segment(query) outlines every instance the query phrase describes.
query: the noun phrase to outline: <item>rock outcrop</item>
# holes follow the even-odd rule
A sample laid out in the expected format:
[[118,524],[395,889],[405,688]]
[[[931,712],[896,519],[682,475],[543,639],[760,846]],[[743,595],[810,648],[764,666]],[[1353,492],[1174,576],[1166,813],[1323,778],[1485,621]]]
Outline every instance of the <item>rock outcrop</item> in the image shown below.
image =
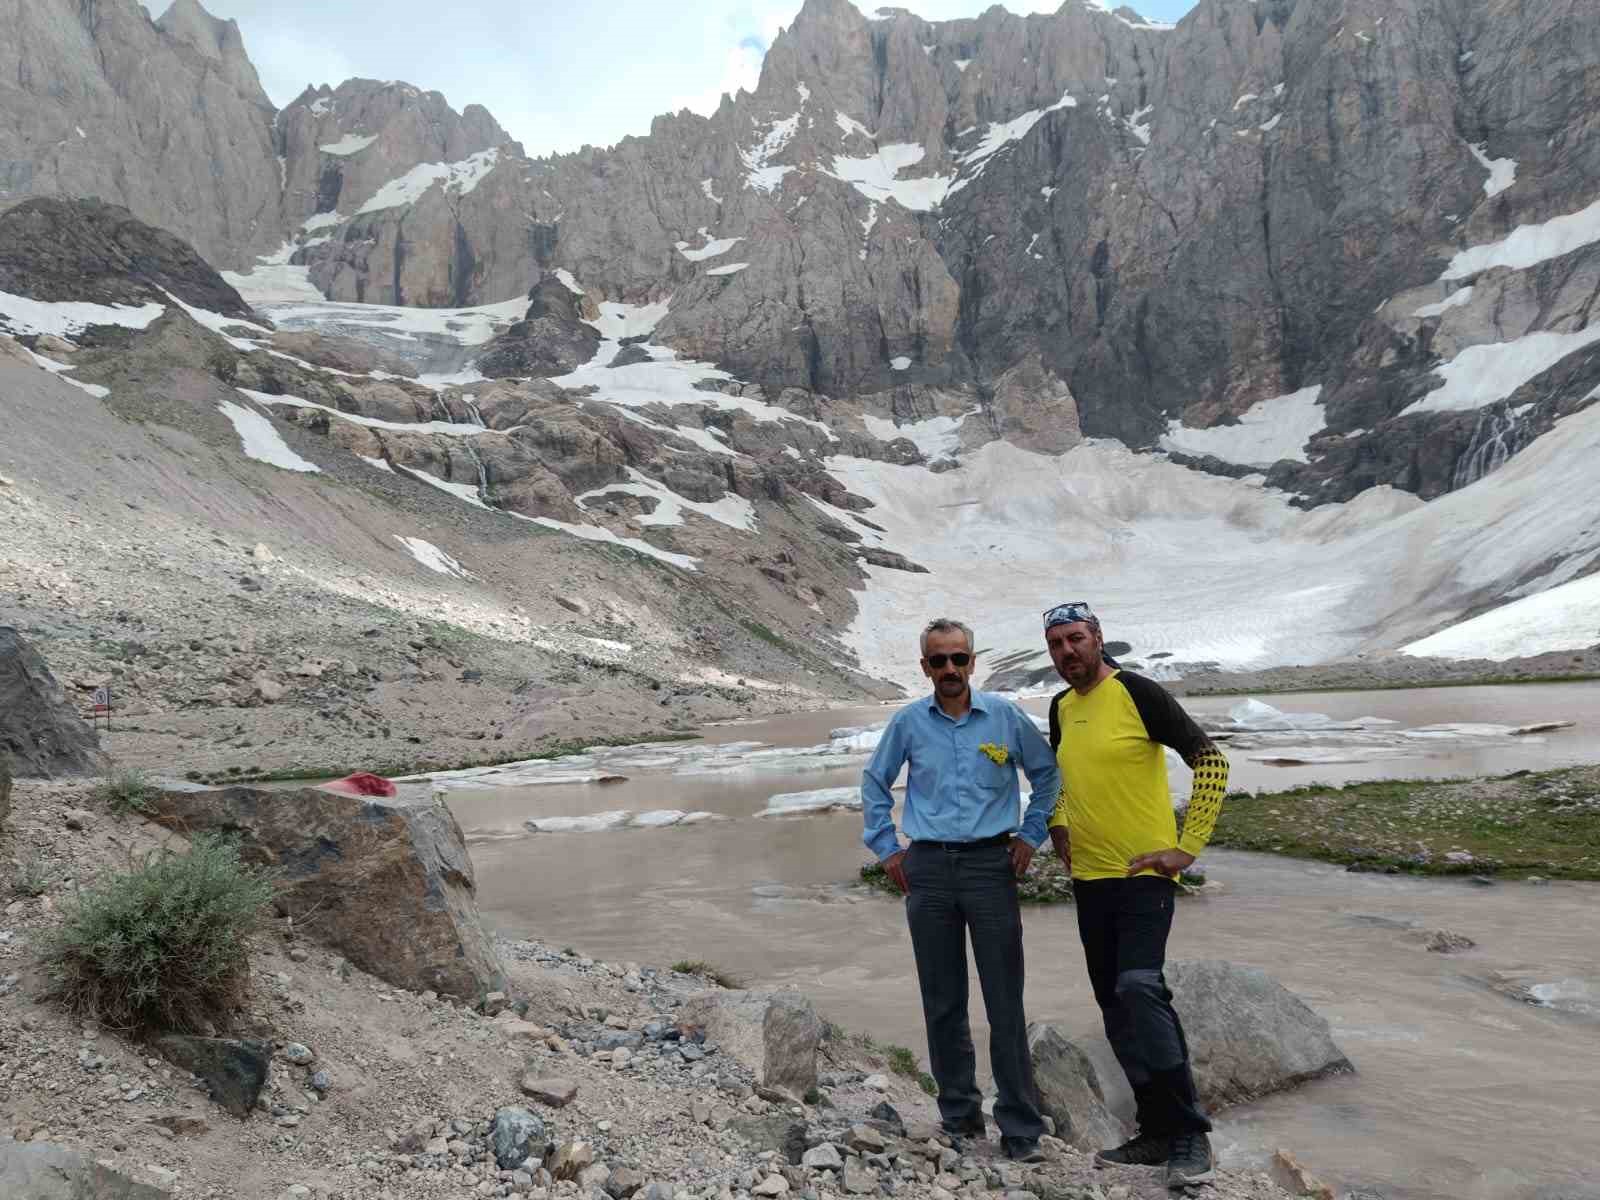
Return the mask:
[[404,788],[399,798],[358,797],[320,788],[269,790],[241,786],[215,790],[169,783],[151,803],[151,818],[183,833],[219,831],[239,838],[244,860],[275,869],[282,884],[274,903],[313,937],[345,955],[354,964],[398,986],[474,1000],[501,985],[504,975],[491,939],[482,927],[475,901],[473,872],[460,829],[451,813],[420,788]]
[[100,749],[97,735],[81,717],[39,653],[12,627],[0,625],[0,759],[10,756],[16,777],[48,777],[101,773],[109,767],[109,759]]
[[1167,963],[1165,974],[1184,1027],[1197,1088],[1204,1103],[1219,1108],[1283,1090],[1326,1075],[1352,1072],[1355,1068],[1333,1040],[1326,1020],[1261,970],[1216,960]]
[[237,1118],[248,1119],[270,1074],[271,1045],[258,1041],[170,1034],[156,1038],[151,1045],[156,1051],[180,1068],[198,1077],[206,1086],[215,1102]]
[[231,286],[183,239],[138,220],[125,208],[96,201],[40,198],[24,202],[0,214],[0,290],[46,302],[76,301],[107,305],[171,304],[173,297],[192,306],[227,316],[250,320],[251,309]]

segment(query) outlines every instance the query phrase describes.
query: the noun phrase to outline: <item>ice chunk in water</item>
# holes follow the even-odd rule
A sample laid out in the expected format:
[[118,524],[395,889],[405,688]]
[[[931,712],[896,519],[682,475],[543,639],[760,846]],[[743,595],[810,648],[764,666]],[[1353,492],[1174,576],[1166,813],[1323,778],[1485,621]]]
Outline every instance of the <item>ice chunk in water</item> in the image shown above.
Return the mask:
[[769,797],[766,809],[756,815],[761,817],[799,815],[844,810],[860,810],[863,804],[860,787],[834,787],[802,792],[777,794]]

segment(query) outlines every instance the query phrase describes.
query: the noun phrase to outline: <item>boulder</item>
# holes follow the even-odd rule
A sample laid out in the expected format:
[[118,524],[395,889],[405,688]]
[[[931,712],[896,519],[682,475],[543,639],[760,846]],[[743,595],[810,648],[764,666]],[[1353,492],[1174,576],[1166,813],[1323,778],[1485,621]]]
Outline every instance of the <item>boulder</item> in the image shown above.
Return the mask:
[[1280,1148],[1275,1153],[1269,1167],[1269,1174],[1273,1181],[1292,1196],[1309,1197],[1313,1200],[1335,1200],[1335,1193],[1332,1187],[1321,1181],[1302,1165],[1290,1151]]
[[99,748],[98,737],[74,707],[44,661],[15,628],[0,625],[0,758],[9,753],[15,775],[22,778],[101,773],[109,768],[109,759]]
[[137,1182],[82,1153],[49,1143],[0,1142],[0,1195],[10,1200],[167,1200],[167,1193],[153,1186]]
[[1029,1026],[1028,1040],[1042,1112],[1055,1122],[1055,1136],[1079,1149],[1090,1151],[1119,1144],[1126,1137],[1125,1126],[1110,1109],[1094,1063],[1082,1049],[1050,1023],[1035,1023]]
[[307,934],[341,953],[353,964],[396,986],[472,1000],[504,985],[503,969],[477,912],[473,871],[460,828],[452,814],[421,786],[405,786],[397,797],[355,796],[321,788],[274,790],[244,786],[214,789],[169,782],[151,802],[151,818],[184,833],[215,831],[238,837],[244,860],[273,868],[281,884],[274,904],[305,927]]
[[776,1151],[792,1164],[799,1164],[808,1146],[807,1125],[786,1112],[775,1112],[764,1115],[747,1115],[734,1117],[727,1127],[759,1151]]
[[1198,1092],[1205,1104],[1219,1108],[1285,1089],[1322,1076],[1355,1070],[1331,1036],[1328,1022],[1262,970],[1216,960],[1167,963],[1165,975],[1183,1024]]
[[578,1084],[568,1079],[557,1077],[542,1077],[530,1072],[524,1074],[519,1083],[520,1088],[523,1093],[533,1099],[552,1108],[561,1108],[572,1102],[578,1091]]
[[824,1028],[808,997],[796,990],[757,990],[719,989],[689,997],[680,1014],[680,1024],[703,1031],[706,1039],[716,1043],[755,1072],[761,1084],[801,1097],[817,1085],[816,1059]]
[[515,1170],[530,1158],[542,1161],[546,1147],[547,1131],[542,1119],[525,1108],[507,1106],[497,1110],[491,1130],[491,1143],[497,1164],[501,1170]]
[[271,1047],[265,1042],[181,1035],[165,1035],[154,1040],[153,1048],[175,1065],[197,1076],[206,1083],[215,1102],[235,1116],[246,1120],[251,1114],[270,1071]]

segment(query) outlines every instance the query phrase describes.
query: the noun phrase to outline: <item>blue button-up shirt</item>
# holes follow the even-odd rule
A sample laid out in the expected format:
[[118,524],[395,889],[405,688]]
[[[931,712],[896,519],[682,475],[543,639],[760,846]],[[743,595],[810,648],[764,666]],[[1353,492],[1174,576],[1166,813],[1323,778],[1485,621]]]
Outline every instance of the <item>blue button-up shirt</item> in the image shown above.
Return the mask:
[[[909,840],[967,842],[1014,832],[1035,849],[1044,840],[1060,787],[1060,773],[1054,753],[1031,719],[1012,702],[990,693],[973,691],[970,710],[958,720],[946,715],[933,694],[906,706],[893,716],[863,774],[864,843],[882,862],[901,849],[892,816],[893,800],[891,789],[904,764],[911,764],[902,821]],[[1032,797],[1019,829],[1020,790],[1016,772],[1020,766],[1032,786]],[[1001,766],[979,748],[985,745],[1006,748],[1007,762]]]

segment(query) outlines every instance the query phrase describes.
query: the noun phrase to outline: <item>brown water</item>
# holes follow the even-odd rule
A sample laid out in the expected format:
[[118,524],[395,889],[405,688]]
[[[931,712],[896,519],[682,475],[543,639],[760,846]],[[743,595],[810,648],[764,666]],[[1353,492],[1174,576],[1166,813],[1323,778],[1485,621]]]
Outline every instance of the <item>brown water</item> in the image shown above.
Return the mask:
[[[1495,885],[1349,874],[1335,867],[1215,850],[1205,859],[1219,892],[1181,906],[1172,957],[1216,957],[1262,967],[1325,1014],[1360,1075],[1324,1081],[1225,1115],[1216,1138],[1226,1163],[1256,1165],[1284,1145],[1340,1188],[1370,1186],[1390,1196],[1600,1197],[1600,1101],[1593,1081],[1600,1077],[1600,884]],[[606,959],[654,962],[704,958],[758,983],[796,983],[843,1026],[923,1050],[925,1043],[901,904],[850,885],[863,853],[858,812],[757,820],[769,795],[855,784],[860,759],[830,770],[766,770],[686,776],[637,767],[623,783],[502,788],[449,794],[471,842],[483,909],[492,925]],[[1233,751],[1235,784],[1253,788],[1376,777],[1452,776],[1600,761],[1600,683],[1267,697],[1281,711],[1394,718],[1407,727],[1448,722],[1511,725],[1574,719],[1578,727],[1544,737],[1420,742],[1380,761],[1274,768]],[[1028,1015],[1083,1033],[1097,1025],[1069,907],[1027,911]],[[709,811],[732,819],[694,826],[588,834],[524,834],[520,822],[529,817],[662,808]],[[892,708],[834,711],[710,729],[707,740],[799,747],[825,742],[829,729],[882,722]],[[1424,952],[1407,926],[1454,929],[1476,939],[1478,949],[1450,957]],[[1482,983],[1498,976],[1525,985],[1555,985],[1557,1009],[1523,1004]],[[1238,700],[1187,701],[1196,714],[1225,714]]]

